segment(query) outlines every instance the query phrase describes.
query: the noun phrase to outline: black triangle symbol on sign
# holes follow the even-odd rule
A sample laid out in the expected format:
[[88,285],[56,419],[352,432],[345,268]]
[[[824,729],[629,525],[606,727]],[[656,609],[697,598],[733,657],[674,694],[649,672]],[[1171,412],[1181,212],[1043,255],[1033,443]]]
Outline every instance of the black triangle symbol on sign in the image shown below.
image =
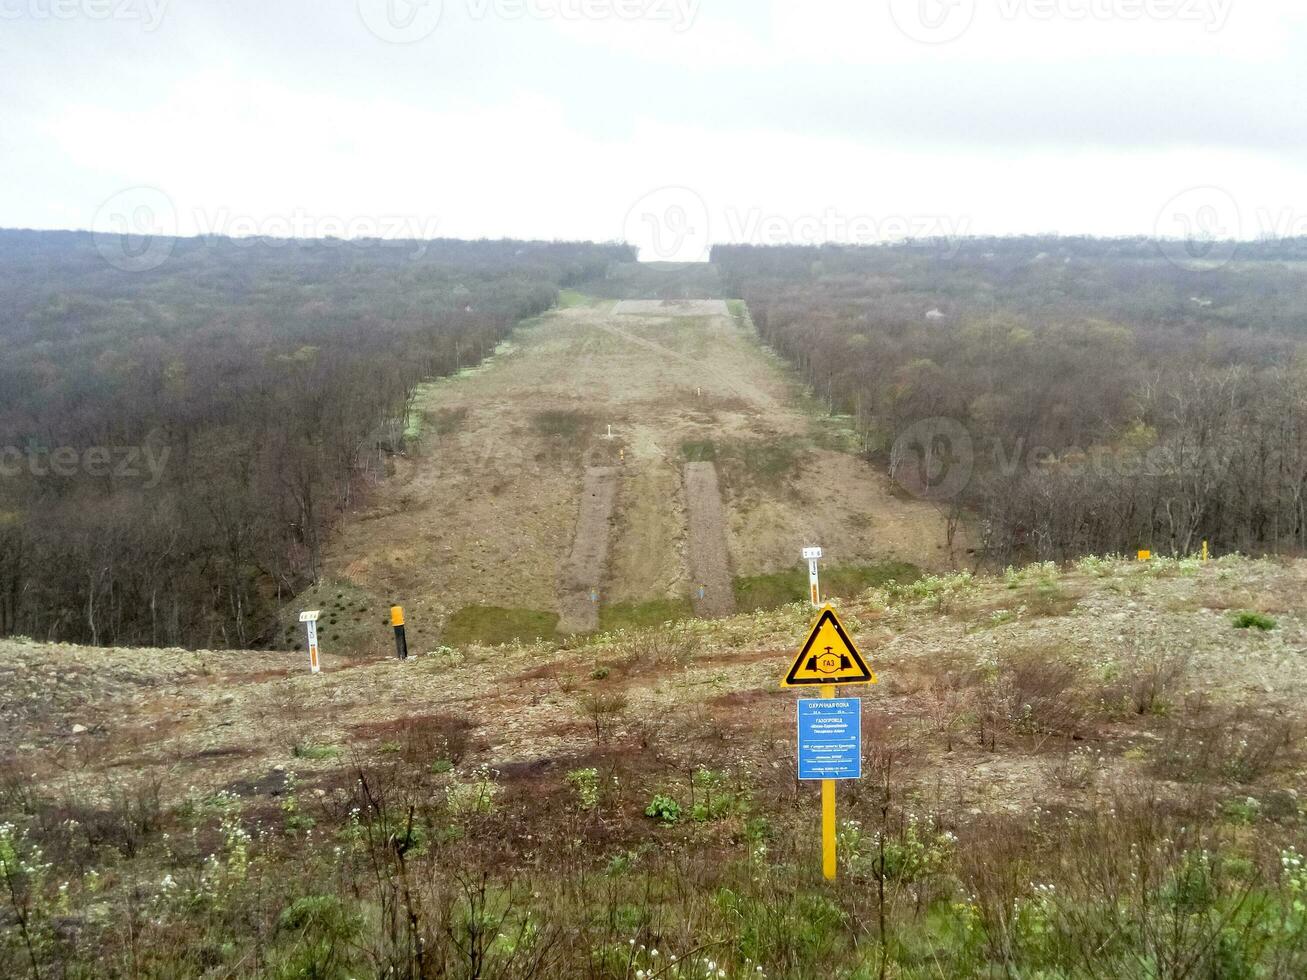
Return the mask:
[[[793,686],[876,683],[876,678],[846,632],[832,608],[828,607],[823,609],[803,648],[793,663],[783,683],[784,686]],[[818,640],[827,626],[834,631],[838,644],[827,642],[818,645]]]

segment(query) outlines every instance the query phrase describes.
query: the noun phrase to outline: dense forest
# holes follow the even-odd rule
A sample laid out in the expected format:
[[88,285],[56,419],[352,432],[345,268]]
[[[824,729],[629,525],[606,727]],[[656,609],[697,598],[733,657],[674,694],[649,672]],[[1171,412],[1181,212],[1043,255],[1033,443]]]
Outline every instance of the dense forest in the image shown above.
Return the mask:
[[746,299],[762,337],[792,362],[833,410],[851,415],[867,451],[909,490],[934,501],[954,520],[975,515],[980,557],[998,565],[1025,558],[1060,560],[1087,553],[1194,553],[1206,539],[1218,550],[1301,552],[1307,542],[1307,242],[1300,239],[1243,244],[1213,262],[1193,261],[1178,243],[1037,237],[909,243],[892,247],[717,247],[713,253],[731,293]]
[[315,578],[323,536],[335,516],[384,471],[388,454],[401,450],[408,405],[418,382],[472,365],[493,350],[514,323],[555,305],[559,288],[603,275],[610,262],[634,258],[626,247],[504,241],[462,242],[177,240],[164,264],[151,271],[125,272],[104,261],[89,233],[0,232],[0,610],[0,633],[103,644],[250,646],[266,637],[280,602]]

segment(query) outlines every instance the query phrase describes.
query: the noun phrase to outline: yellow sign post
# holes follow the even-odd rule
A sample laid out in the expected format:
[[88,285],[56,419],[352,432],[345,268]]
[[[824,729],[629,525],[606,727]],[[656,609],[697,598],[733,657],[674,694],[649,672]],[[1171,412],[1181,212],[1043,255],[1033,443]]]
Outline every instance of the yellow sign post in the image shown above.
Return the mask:
[[1138,561],[1145,562],[1152,560],[1152,554],[1151,550],[1140,550],[1138,553]]
[[408,659],[404,611],[400,605],[391,606],[391,622],[395,635],[397,659],[404,661]]
[[[852,685],[877,683],[877,679],[857,649],[832,607],[828,605],[822,609],[805,642],[782,681],[782,687],[819,686],[822,701],[836,702],[838,684]],[[834,880],[837,870],[836,827],[836,779],[824,777],[821,781],[822,819],[822,865],[824,878]],[[804,778],[804,735],[800,730],[800,778]],[[860,733],[855,743],[860,747]]]

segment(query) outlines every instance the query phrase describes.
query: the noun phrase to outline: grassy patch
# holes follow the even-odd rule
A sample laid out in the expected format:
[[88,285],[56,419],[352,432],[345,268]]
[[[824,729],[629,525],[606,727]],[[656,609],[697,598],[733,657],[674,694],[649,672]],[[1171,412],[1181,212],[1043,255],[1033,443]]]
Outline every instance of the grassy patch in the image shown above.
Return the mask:
[[[734,581],[735,595],[740,612],[771,609],[793,602],[805,600],[808,596],[808,577],[806,569],[796,568],[765,575],[737,577]],[[889,561],[862,565],[839,565],[823,568],[821,572],[822,595],[842,597],[855,595],[869,588],[896,582],[901,585],[919,579],[922,571],[911,563]]]
[[331,745],[319,745],[304,743],[298,743],[292,747],[292,755],[296,758],[314,761],[319,761],[339,758],[343,752],[339,747]]
[[558,299],[558,306],[561,308],[570,308],[590,305],[592,301],[591,297],[577,290],[571,289],[560,289]]
[[492,646],[518,641],[529,642],[541,639],[553,639],[556,635],[559,616],[555,613],[536,610],[477,605],[470,605],[457,610],[446,623],[442,638],[445,645],[458,646],[473,644]]
[[633,629],[659,626],[665,623],[679,621],[691,618],[693,613],[690,601],[682,597],[669,599],[665,598],[639,602],[616,603],[602,606],[600,610],[600,629],[606,633],[621,629]]
[[532,419],[532,426],[537,433],[546,437],[556,439],[573,439],[589,429],[593,424],[593,418],[587,413],[569,410],[547,410],[535,414]]
[[1277,625],[1276,621],[1271,617],[1261,613],[1250,611],[1242,611],[1232,616],[1232,625],[1238,629],[1254,629],[1264,632],[1268,632],[1275,629]]
[[717,457],[717,449],[715,443],[709,439],[700,441],[686,441],[681,444],[681,454],[686,462],[700,462],[715,461]]
[[809,440],[786,438],[766,440],[732,441],[692,440],[681,443],[681,455],[686,462],[718,461],[726,481],[735,483],[768,486],[779,485],[796,472],[804,455],[813,446]]

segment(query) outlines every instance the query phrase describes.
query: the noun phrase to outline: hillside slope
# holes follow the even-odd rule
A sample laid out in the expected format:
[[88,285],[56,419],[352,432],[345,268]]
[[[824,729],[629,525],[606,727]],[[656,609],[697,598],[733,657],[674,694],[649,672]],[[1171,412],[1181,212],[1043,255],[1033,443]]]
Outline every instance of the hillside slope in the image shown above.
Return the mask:
[[[792,766],[793,695],[777,685],[805,632],[812,611],[799,603],[773,611],[595,637],[590,641],[447,650],[401,663],[390,658],[363,661],[326,653],[323,674],[311,677],[303,654],[92,648],[0,640],[0,721],[19,757],[52,750],[80,761],[75,768],[88,776],[134,766],[212,788],[267,775],[274,766],[290,764],[293,746],[324,743],[367,755],[379,751],[380,733],[436,712],[467,723],[466,765],[562,767],[594,748],[581,703],[588,692],[620,693],[627,703],[611,737],[637,747],[649,719],[664,718],[674,754],[683,734],[709,719],[735,733],[731,749]],[[1004,578],[930,577],[911,587],[871,591],[839,605],[856,641],[883,681],[866,696],[891,718],[940,728],[920,750],[932,754],[946,726],[939,716],[952,702],[952,726],[974,709],[965,690],[984,683],[984,668],[1027,657],[1085,675],[1075,682],[1108,689],[1125,675],[1154,676],[1158,703],[1124,726],[1072,725],[1109,751],[1133,746],[1196,697],[1267,716],[1300,718],[1307,689],[1307,622],[1299,598],[1307,581],[1307,562],[1254,561],[1233,557],[1210,562],[1099,563],[1091,559],[1069,572],[1038,565]],[[1021,786],[1028,763],[1017,757],[1011,768],[959,727],[947,763],[960,777],[959,794],[1016,810],[1037,797],[1037,786]],[[1263,612],[1278,622],[1271,632],[1234,629],[1230,615],[1239,609]],[[308,771],[332,771],[338,761],[304,764]],[[1139,768],[1118,753],[1113,768]]]
[[951,977],[1022,975],[1153,977],[1157,960],[1203,963],[1202,976],[1300,976],[1307,965],[1307,924],[1301,912],[1307,623],[1301,603],[1307,562],[1223,560],[1138,563],[1088,560],[1067,571],[1039,565],[997,578],[933,577],[840,603],[841,615],[881,680],[863,696],[863,779],[839,787],[839,880],[821,881],[816,786],[795,780],[794,695],[777,686],[812,616],[805,606],[551,644],[451,650],[405,662],[327,656],[323,674],[310,676],[302,654],[100,649],[0,640],[0,724],[9,737],[0,769],[0,851],[16,888],[0,898],[0,967],[7,975],[364,976],[391,962],[403,976],[598,976],[686,976],[858,976]]

